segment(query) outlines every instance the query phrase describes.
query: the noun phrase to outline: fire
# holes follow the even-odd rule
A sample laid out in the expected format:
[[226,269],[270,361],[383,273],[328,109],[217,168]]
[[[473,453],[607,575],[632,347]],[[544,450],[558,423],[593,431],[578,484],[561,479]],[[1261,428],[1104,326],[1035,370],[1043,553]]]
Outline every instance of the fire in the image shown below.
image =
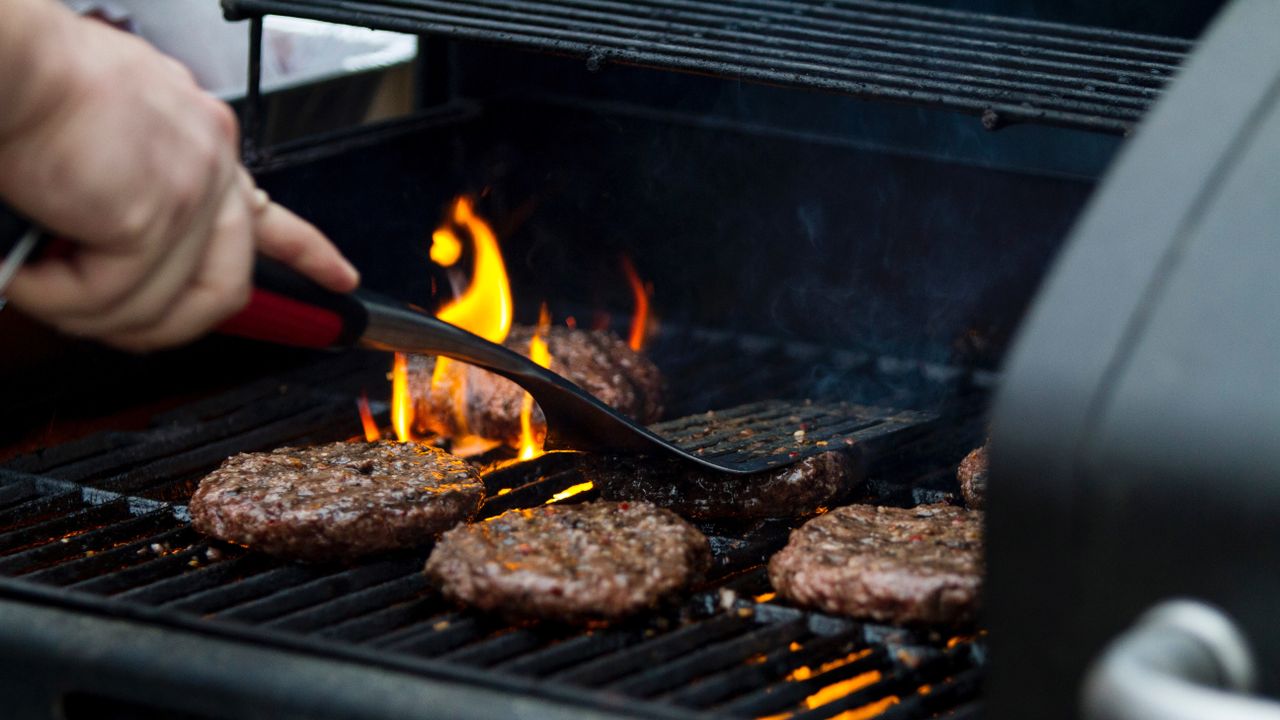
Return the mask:
[[408,384],[407,357],[401,353],[395,353],[393,363],[391,416],[393,429],[399,442],[411,442],[413,438],[411,429],[414,415],[414,410]]
[[[545,438],[535,437],[532,419],[534,402],[532,396],[526,392],[523,397],[520,417],[521,427],[520,447],[518,457],[522,460],[530,460],[542,455]],[[551,317],[545,301],[541,306],[538,323],[530,342],[530,358],[541,367],[550,368],[552,360],[544,335],[549,331]]]
[[544,504],[552,504],[590,490],[595,486],[591,481],[571,486],[556,494]]
[[374,419],[370,408],[368,398],[366,393],[362,391],[357,403],[360,416],[366,441],[371,442],[378,441],[381,437],[381,432]]
[[[475,251],[474,267],[470,284],[464,293],[437,312],[437,318],[496,343],[502,343],[506,338],[512,324],[513,302],[510,285],[496,236],[491,227],[474,213],[472,200],[463,196],[455,201],[451,221],[469,232]],[[452,230],[446,226],[433,235],[433,259],[438,238],[452,236]],[[447,250],[439,254],[446,258],[453,254]]]
[[622,261],[622,266],[633,294],[635,307],[630,327],[629,340],[629,346],[637,352],[643,349],[648,333],[650,309],[650,297],[652,293],[652,286],[643,282],[629,257],[623,256]]

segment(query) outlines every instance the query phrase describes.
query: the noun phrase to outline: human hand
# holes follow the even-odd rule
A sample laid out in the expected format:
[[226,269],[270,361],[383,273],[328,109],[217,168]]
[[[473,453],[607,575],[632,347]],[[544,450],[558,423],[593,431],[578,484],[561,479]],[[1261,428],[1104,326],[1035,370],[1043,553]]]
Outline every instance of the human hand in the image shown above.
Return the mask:
[[75,250],[67,257],[46,259],[22,269],[6,293],[14,305],[69,334],[98,339],[124,349],[142,351],[182,343],[203,334],[247,303],[255,250],[285,262],[329,289],[345,293],[358,285],[358,274],[318,230],[281,206],[264,201],[238,160],[237,122],[227,106],[199,89],[186,68],[136,38],[67,12],[55,3],[40,5],[50,24],[23,70],[33,76],[16,94],[17,108],[0,119],[0,196],[58,236],[75,239]]

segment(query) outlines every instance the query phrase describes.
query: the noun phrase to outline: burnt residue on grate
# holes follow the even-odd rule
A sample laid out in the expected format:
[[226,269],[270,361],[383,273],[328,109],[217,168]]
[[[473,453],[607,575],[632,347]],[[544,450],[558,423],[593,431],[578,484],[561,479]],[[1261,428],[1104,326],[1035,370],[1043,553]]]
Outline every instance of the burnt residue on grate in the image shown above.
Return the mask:
[[1153,102],[1192,46],[1188,40],[995,16],[879,0],[844,0],[822,3],[793,0],[646,0],[635,2],[604,0],[315,0],[223,0],[229,16],[290,15],[447,38],[480,41],[582,57],[591,72],[613,62],[839,92],[860,97],[938,107],[974,114],[991,130],[1015,122],[1034,122],[1125,134]]

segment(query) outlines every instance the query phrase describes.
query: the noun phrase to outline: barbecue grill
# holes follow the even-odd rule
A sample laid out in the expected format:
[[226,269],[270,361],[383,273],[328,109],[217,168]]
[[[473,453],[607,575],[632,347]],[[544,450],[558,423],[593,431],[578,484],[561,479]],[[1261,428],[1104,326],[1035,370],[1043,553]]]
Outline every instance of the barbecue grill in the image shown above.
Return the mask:
[[[575,0],[223,0],[228,18],[249,20],[251,72],[243,119],[246,155],[261,186],[334,237],[374,289],[431,308],[448,280],[428,270],[424,248],[440,209],[459,192],[474,192],[503,240],[520,319],[531,320],[542,297],[555,317],[620,326],[627,298],[613,269],[623,253],[652,281],[661,323],[647,350],[670,384],[665,433],[696,432],[709,410],[781,446],[817,417],[859,448],[868,480],[846,500],[902,506],[956,500],[955,463],[988,436],[988,411],[1016,328],[1116,152],[1168,157],[1146,133],[1189,133],[1208,113],[1184,110],[1200,91],[1228,114],[1257,94],[1207,93],[1216,64],[1234,65],[1278,23],[1263,2],[1240,2],[1202,49],[1191,41],[1205,17],[1168,6],[1158,27],[1060,11],[1054,21],[878,0],[831,1]],[[1093,341],[1085,330],[1045,343],[1088,283],[1066,283],[1067,263],[1056,270],[1013,359],[995,428],[997,483],[992,496],[991,611],[977,628],[898,627],[800,610],[775,597],[763,566],[799,521],[703,521],[715,557],[709,578],[683,599],[623,623],[585,629],[546,623],[516,625],[448,605],[420,574],[426,550],[404,551],[348,565],[291,564],[192,531],[185,505],[200,478],[233,453],[362,437],[356,399],[367,392],[377,421],[387,426],[387,358],[355,352],[321,357],[222,338],[152,361],[112,358],[98,371],[73,358],[75,395],[113,397],[108,372],[138,379],[138,398],[120,403],[131,425],[15,454],[0,467],[0,683],[14,717],[341,718],[443,717],[862,718],[1074,717],[1085,670],[1110,639],[1167,592],[1213,600],[1257,630],[1262,621],[1223,593],[1161,581],[1159,594],[1122,589],[1094,628],[1070,614],[1075,596],[1106,606],[1086,577],[1070,590],[1054,569],[1073,565],[1070,543],[1047,551],[1032,541],[1043,526],[1071,535],[1073,517],[1036,501],[1041,488],[1068,496],[1073,471],[1056,467],[1033,483],[1057,405],[1033,403],[1057,362]],[[282,144],[268,144],[256,71],[264,14],[289,15],[420,35],[416,109],[409,117]],[[596,498],[574,454],[552,453],[532,461],[489,465],[483,513]],[[1017,583],[1032,551],[1040,553],[1035,592]],[[1219,122],[1220,149],[1239,133],[1258,124]],[[1255,91],[1277,63],[1260,57],[1249,76]],[[1188,189],[1216,158],[1209,150],[1183,178]],[[1179,96],[1183,62],[1200,86]],[[1081,399],[1097,393],[1092,375],[1077,381]],[[1089,539],[1099,563],[1108,544]]]

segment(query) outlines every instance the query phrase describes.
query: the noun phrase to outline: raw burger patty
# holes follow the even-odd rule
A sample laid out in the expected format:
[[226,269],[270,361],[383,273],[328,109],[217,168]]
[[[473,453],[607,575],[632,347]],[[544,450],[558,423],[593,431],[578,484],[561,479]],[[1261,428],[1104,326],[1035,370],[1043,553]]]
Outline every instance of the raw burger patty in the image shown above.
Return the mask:
[[987,446],[985,445],[972,451],[963,459],[958,468],[957,477],[966,506],[973,509],[984,509],[987,483],[989,468]]
[[982,577],[982,513],[937,503],[908,509],[862,505],[844,506],[816,518],[792,532],[788,545],[769,561],[769,577],[776,591],[795,603],[831,613],[897,623],[965,624],[976,620]]
[[458,527],[442,535],[426,565],[425,572],[450,599],[515,619],[536,618],[575,622],[617,619],[649,608],[701,578],[710,565],[709,541],[696,529],[671,512],[646,503],[593,502],[574,505],[548,505],[526,510],[514,510],[480,523]]
[[[518,448],[521,433],[520,412],[525,392],[512,382],[474,367],[452,362],[437,385],[431,385],[436,362],[434,357],[411,356],[409,362],[409,381],[414,403],[415,429],[421,433],[456,437],[466,434],[452,408],[454,389],[461,381],[463,388],[465,430],[471,434],[502,441]],[[552,326],[545,337],[552,360],[551,368],[616,410],[644,424],[656,422],[662,414],[662,378],[656,366],[611,333]],[[503,345],[527,357],[533,328],[514,326]],[[532,421],[535,437],[545,436],[545,417],[535,404]]]
[[430,446],[383,441],[374,443],[342,442],[307,448],[285,448],[266,453],[247,453],[234,456],[202,480],[189,505],[193,526],[208,535],[283,557],[320,561],[355,557],[379,551],[423,544],[477,512],[485,490],[477,472],[460,459]]
[[638,462],[609,457],[591,461],[583,469],[584,476],[595,483],[607,500],[645,500],[674,511],[683,516],[704,519],[784,517],[809,516],[857,488],[866,476],[855,452],[839,450],[812,456],[784,468],[748,475],[717,475],[691,468],[682,463],[653,461]]

